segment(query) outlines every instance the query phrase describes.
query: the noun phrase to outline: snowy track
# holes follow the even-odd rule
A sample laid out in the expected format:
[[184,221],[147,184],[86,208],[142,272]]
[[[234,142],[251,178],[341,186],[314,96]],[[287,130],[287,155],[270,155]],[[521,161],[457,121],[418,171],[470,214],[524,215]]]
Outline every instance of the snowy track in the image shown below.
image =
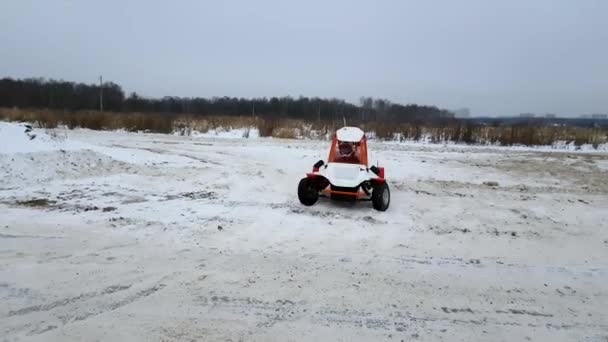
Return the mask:
[[[325,157],[327,142],[266,139],[215,139],[78,130],[67,132],[68,139],[52,138],[40,130],[31,141],[16,124],[0,123],[0,328],[2,341],[78,341],[82,340],[169,341],[413,341],[607,341],[608,332],[608,154],[598,154],[370,143],[371,159],[384,162],[392,192],[391,208],[385,213],[374,211],[369,202],[350,205],[321,201],[313,207],[301,207],[296,196],[297,182],[314,162]],[[494,180],[499,186],[483,185]]]

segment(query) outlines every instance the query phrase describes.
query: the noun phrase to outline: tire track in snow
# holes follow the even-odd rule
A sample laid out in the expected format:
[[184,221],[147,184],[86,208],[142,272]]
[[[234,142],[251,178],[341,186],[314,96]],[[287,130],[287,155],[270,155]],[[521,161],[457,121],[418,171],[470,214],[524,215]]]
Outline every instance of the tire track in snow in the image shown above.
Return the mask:
[[[132,288],[132,284],[126,285],[115,285],[107,287],[100,291],[93,291],[55,301],[50,303],[32,306],[10,311],[7,317],[22,316],[32,314],[49,312],[71,306],[76,306],[72,309],[65,309],[65,312],[59,312],[48,317],[41,319],[38,323],[31,323],[17,330],[27,329],[32,329],[25,335],[29,336],[42,334],[69,324],[86,320],[105,313],[116,310],[145,298],[165,288],[166,284],[160,282],[142,289],[119,300],[106,300],[101,304],[95,304],[88,307],[83,303],[102,296],[115,294]],[[31,328],[32,324],[36,327]]]
[[[553,314],[524,309],[491,310],[480,308],[454,308],[442,307],[432,312],[427,311],[425,315],[410,307],[399,308],[395,305],[391,306],[389,310],[364,308],[333,306],[324,306],[317,308],[305,301],[298,301],[294,299],[265,300],[249,297],[233,297],[225,295],[200,296],[196,300],[198,305],[211,308],[220,315],[228,313],[236,315],[255,318],[257,328],[269,328],[278,323],[302,321],[309,321],[316,325],[334,327],[347,325],[353,328],[402,332],[407,331],[415,332],[417,328],[425,327],[429,324],[441,326],[454,324],[464,326],[515,326],[541,328],[552,330],[587,329],[608,329],[608,324],[591,324],[579,322],[567,323],[556,317]],[[535,323],[519,321],[516,317],[520,315],[536,317]]]
[[84,293],[74,297],[69,297],[49,303],[45,304],[31,306],[9,311],[8,317],[26,315],[32,313],[49,311],[59,307],[65,306],[97,297],[122,291],[129,289],[133,285],[129,284],[130,285],[113,285],[106,288],[100,291],[95,291]]

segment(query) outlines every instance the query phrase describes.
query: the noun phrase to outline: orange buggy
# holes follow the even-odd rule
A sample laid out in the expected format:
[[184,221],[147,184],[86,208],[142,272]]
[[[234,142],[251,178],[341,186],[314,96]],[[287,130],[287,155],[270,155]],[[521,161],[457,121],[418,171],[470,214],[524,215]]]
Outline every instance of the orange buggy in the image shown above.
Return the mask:
[[344,127],[336,131],[333,137],[327,163],[321,160],[314,164],[312,172],[306,174],[305,178],[301,179],[298,188],[298,196],[301,203],[308,206],[315,204],[320,196],[332,199],[349,200],[366,200],[371,201],[374,208],[381,211],[386,211],[390,203],[390,191],[384,175],[384,168],[372,165],[368,166],[367,140],[363,131],[356,127]]

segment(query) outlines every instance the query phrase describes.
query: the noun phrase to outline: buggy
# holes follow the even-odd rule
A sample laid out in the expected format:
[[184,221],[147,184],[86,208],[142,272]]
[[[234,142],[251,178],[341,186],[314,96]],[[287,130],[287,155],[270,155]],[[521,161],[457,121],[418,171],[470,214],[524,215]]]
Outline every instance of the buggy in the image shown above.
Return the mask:
[[311,172],[306,174],[306,177],[301,179],[298,186],[298,198],[303,205],[310,206],[316,203],[320,197],[326,197],[335,200],[364,201],[371,201],[374,209],[381,211],[386,211],[390,203],[390,191],[384,175],[384,168],[376,165],[369,165],[368,160],[367,139],[364,132],[357,127],[344,127],[337,130],[333,135],[327,163],[321,160],[314,164]]

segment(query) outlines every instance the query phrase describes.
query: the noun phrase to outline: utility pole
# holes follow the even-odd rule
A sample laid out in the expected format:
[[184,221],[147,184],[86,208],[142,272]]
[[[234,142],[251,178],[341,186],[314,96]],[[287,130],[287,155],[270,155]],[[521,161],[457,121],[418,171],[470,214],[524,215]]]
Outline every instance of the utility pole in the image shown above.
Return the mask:
[[253,100],[252,103],[252,117],[255,117],[255,100]]
[[100,81],[100,112],[103,112],[103,80],[101,75],[99,79]]

